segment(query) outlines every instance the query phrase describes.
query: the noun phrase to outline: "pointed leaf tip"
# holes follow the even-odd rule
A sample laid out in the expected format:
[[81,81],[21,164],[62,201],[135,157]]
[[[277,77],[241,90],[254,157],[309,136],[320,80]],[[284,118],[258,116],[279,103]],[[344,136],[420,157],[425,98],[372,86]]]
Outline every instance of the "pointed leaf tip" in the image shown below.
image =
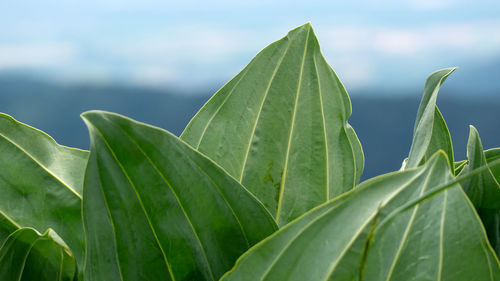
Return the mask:
[[364,164],[362,149],[357,136],[347,122],[351,112],[350,100],[340,80],[321,54],[319,45],[309,22],[290,31],[288,35],[265,48],[234,78],[223,87],[204,105],[187,126],[180,138],[191,146],[216,162],[260,199],[281,226],[308,210],[352,188],[359,180]]

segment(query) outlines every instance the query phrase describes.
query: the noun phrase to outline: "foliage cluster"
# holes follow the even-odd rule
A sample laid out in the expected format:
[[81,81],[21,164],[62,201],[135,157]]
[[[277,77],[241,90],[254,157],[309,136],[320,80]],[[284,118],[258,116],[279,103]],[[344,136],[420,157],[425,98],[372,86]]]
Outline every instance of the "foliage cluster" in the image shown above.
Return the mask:
[[2,114],[0,122],[0,280],[77,280],[98,281],[121,280],[219,280],[223,281],[290,280],[500,280],[499,254],[500,250],[500,148],[484,151],[477,131],[471,126],[466,160],[455,162],[449,131],[436,103],[439,88],[454,68],[442,69],[431,74],[427,80],[415,124],[411,149],[400,170],[358,183],[365,163],[362,148],[354,130],[347,122],[351,112],[351,104],[345,89],[322,55],[311,25],[304,24],[264,49],[235,77],[222,88],[200,109],[179,138],[164,130],[113,113],[92,111],[81,114],[91,137],[90,152],[61,146],[46,134]]

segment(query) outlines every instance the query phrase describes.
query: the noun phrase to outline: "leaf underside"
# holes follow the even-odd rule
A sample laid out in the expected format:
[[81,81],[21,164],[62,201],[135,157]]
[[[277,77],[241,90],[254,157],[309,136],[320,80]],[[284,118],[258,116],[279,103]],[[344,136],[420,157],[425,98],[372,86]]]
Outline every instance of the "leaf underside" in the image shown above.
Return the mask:
[[418,111],[414,127],[413,138],[407,162],[404,168],[412,168],[422,164],[435,153],[439,150],[443,150],[447,155],[450,167],[453,167],[453,150],[451,138],[449,131],[442,115],[436,105],[436,101],[439,90],[446,79],[456,68],[445,68],[432,73],[428,78],[425,85],[422,99]]
[[476,213],[460,187],[456,185],[405,211],[392,216],[390,223],[383,223],[385,219],[399,207],[452,179],[447,157],[441,151],[422,166],[380,176],[365,182],[355,189],[310,211],[252,248],[239,259],[235,267],[223,277],[222,281],[261,280],[314,280],[407,280],[411,277],[415,280],[455,281],[486,280],[500,280],[500,269],[498,260],[490,246]]
[[[500,187],[499,183],[500,177],[500,170],[497,165],[487,169],[486,171],[473,177],[461,185],[476,208],[482,221],[488,235],[489,240],[498,255],[500,255]],[[493,149],[488,151],[484,151],[479,134],[473,126],[470,126],[470,131],[467,149],[467,156],[468,160],[461,173],[465,174],[473,170],[483,166],[495,160],[500,159],[500,149]]]
[[309,209],[349,190],[359,181],[364,163],[362,148],[354,131],[347,121],[351,113],[351,104],[345,89],[322,55],[316,38],[310,24],[306,24],[289,32],[287,36],[273,43],[261,51],[242,71],[215,94],[200,110],[182,133],[181,139],[212,159],[259,198],[280,225],[284,225]]

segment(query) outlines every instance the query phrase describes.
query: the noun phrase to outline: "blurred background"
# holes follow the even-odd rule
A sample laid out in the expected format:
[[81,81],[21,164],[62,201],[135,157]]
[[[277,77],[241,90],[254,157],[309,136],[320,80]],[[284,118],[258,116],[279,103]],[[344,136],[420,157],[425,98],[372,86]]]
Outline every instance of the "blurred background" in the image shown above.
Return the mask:
[[337,5],[334,1],[284,1],[280,0],[232,1],[227,0],[205,1],[132,1],[128,0],[38,1],[0,1],[0,111],[47,132],[61,144],[88,149],[88,133],[78,114],[89,109],[102,109],[117,112],[164,128],[178,135],[196,112],[216,90],[236,74],[264,47],[285,35],[287,31],[308,21],[312,23],[326,58],[345,85],[351,97],[353,114],[350,120],[362,143],[366,158],[365,179],[386,172],[398,169],[410,148],[414,120],[426,77],[436,69],[459,65],[458,70],[449,77],[439,95],[438,104],[448,124],[454,143],[456,159],[465,159],[469,123],[475,125],[481,135],[485,149],[500,146],[500,0],[417,0],[347,1]]

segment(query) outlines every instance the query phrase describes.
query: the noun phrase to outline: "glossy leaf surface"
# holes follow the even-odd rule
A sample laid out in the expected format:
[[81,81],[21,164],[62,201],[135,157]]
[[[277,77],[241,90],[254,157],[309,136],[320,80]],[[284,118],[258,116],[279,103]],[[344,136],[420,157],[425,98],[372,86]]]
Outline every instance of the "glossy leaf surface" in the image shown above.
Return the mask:
[[[488,242],[478,217],[463,191],[456,185],[402,212],[396,212],[403,205],[450,181],[452,177],[447,159],[442,151],[422,166],[385,175],[366,181],[353,190],[310,211],[252,248],[239,259],[235,267],[223,277],[222,281],[261,280],[313,281],[326,280],[430,280],[441,281],[500,280],[500,269],[498,261]],[[383,223],[391,215],[391,223]]]
[[343,85],[322,56],[318,42],[309,23],[288,32],[287,36],[263,49],[244,69],[213,96],[200,110],[187,126],[180,138],[216,162],[260,199],[281,226],[314,207],[350,189],[358,182],[363,169],[364,161],[361,145],[354,131],[347,121],[351,113],[351,103]]
[[5,114],[0,114],[0,239],[5,238],[9,231],[22,227],[31,227],[41,232],[49,228],[54,229],[66,242],[79,261],[84,261],[84,239],[81,215],[81,195],[84,171],[88,156],[88,152],[59,145],[48,135],[38,130],[17,121]]
[[32,228],[21,228],[10,235],[0,249],[0,280],[5,281],[31,281],[35,280],[40,281],[69,281],[76,280],[76,276],[77,272],[75,259],[68,251],[67,247],[53,230],[48,230],[42,235]]
[[413,138],[407,162],[405,168],[412,168],[422,164],[436,152],[441,149],[447,154],[451,168],[453,165],[453,149],[450,135],[446,124],[442,115],[436,105],[436,101],[439,90],[441,86],[449,75],[456,69],[454,68],[446,68],[433,73],[427,78],[422,99],[417,114],[416,121],[414,127]]
[[98,281],[119,280],[216,280],[233,265],[236,259],[251,246],[274,232],[277,228],[272,217],[255,197],[213,162],[168,132],[161,129],[146,125],[115,114],[93,111],[82,115],[89,129],[91,140],[91,152],[85,180],[83,210],[87,242],[86,280]]

